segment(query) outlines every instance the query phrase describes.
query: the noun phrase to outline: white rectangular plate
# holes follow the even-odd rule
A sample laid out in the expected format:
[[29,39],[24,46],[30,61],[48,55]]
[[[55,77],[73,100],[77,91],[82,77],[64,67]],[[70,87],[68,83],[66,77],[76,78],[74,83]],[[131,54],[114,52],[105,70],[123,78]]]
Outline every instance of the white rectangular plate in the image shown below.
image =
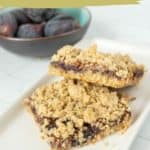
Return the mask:
[[[45,142],[40,139],[40,135],[37,127],[31,118],[24,110],[20,100],[29,95],[34,89],[42,84],[49,82],[53,82],[59,79],[56,77],[45,75],[41,80],[37,82],[37,84],[31,87],[27,93],[19,99],[17,104],[14,105],[3,117],[0,121],[0,149],[11,150],[9,149],[20,150],[48,150],[49,146]],[[79,149],[84,150],[129,150],[129,149],[139,130],[142,124],[146,118],[150,110],[150,97],[149,90],[150,76],[150,72],[146,71],[145,75],[143,79],[140,84],[135,87],[131,88],[127,91],[131,95],[136,97],[136,100],[131,103],[132,110],[134,119],[132,124],[126,133],[122,135],[118,134],[115,134],[106,138],[103,140],[93,145],[86,146]],[[97,39],[91,43],[97,43],[98,47],[101,51],[112,52],[117,52],[129,54],[136,62],[141,63],[145,65],[147,70],[149,70],[150,70],[150,60],[149,62],[150,55],[149,51],[137,48],[133,46],[130,46],[107,40]],[[91,42],[87,41],[83,41],[77,45],[81,47],[88,47]]]

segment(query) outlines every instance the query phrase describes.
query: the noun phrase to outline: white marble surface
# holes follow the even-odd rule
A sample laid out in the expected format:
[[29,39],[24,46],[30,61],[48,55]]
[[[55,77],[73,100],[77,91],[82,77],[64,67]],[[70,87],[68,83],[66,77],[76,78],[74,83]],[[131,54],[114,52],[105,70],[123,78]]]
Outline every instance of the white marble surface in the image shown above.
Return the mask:
[[[144,0],[140,5],[136,6],[118,6],[96,7],[90,7],[92,14],[92,22],[88,32],[84,38],[91,39],[98,37],[106,38],[133,44],[148,48],[150,48],[150,18],[149,20],[150,12],[150,0]],[[47,69],[48,59],[30,58],[26,57],[17,55],[9,52],[0,47],[0,106],[0,115],[8,108],[10,103],[12,103],[18,99],[35,81],[43,75],[43,72],[46,72]],[[139,150],[143,149],[146,150],[150,150],[150,118],[147,119],[143,127],[133,145],[132,150]],[[3,102],[3,106],[1,105]]]

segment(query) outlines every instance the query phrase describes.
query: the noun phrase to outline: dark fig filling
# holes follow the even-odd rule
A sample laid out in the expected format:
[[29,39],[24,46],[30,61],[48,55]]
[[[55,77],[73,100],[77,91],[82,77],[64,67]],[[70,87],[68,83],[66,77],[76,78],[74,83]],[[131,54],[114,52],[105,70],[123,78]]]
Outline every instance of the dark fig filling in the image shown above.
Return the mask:
[[115,77],[119,79],[122,79],[120,77],[116,75],[114,71],[109,70],[105,70],[101,71],[103,70],[96,67],[84,67],[84,65],[78,66],[80,65],[73,64],[75,65],[70,64],[66,64],[63,62],[55,61],[57,62],[51,62],[51,65],[55,67],[58,67],[66,71],[82,72],[84,72],[90,69],[93,73],[98,73],[99,72],[103,74],[104,75],[106,75],[110,77]]
[[144,71],[140,69],[137,69],[134,73],[134,75],[132,75],[136,78],[139,78],[143,76],[144,75]]
[[[51,64],[52,66],[60,68],[66,71],[82,72],[84,72],[88,70],[90,70],[94,73],[98,73],[99,72],[104,75],[106,75],[110,77],[115,77],[119,80],[121,80],[121,77],[116,75],[116,72],[115,71],[104,69],[106,70],[102,69],[101,69],[97,67],[84,67],[84,64],[81,64],[81,61],[79,64],[79,62],[76,64],[66,64],[63,62],[58,61],[55,61],[51,62]],[[144,73],[142,69],[136,69],[136,70],[133,74],[133,78],[140,78],[142,77]]]
[[80,67],[76,65],[67,64],[67,65],[63,62],[55,61],[57,62],[52,61],[54,62],[51,62],[51,65],[55,67],[59,67],[63,69],[63,70],[70,71],[79,72],[83,72],[83,68]]
[[[73,137],[73,135],[69,137],[70,138],[64,140],[60,138],[54,137],[55,140],[50,142],[50,143],[52,147],[53,148],[62,149],[64,148],[63,145],[67,144],[66,146],[70,147],[74,147],[81,146],[87,144],[89,140],[91,140],[97,135],[101,132],[104,132],[102,131],[98,128],[98,127],[90,125],[89,123],[84,123],[83,127],[83,131],[81,132],[83,132],[84,140],[82,143],[74,136],[77,134],[78,134],[79,129],[74,130],[76,131],[74,135]],[[113,127],[118,125],[124,121],[124,119],[127,115],[130,116],[131,116],[131,113],[127,111],[125,111],[125,112],[121,117],[119,120],[120,121],[115,120],[113,121],[109,121],[110,128],[111,127]]]
[[[75,136],[76,135],[78,135],[79,129],[74,126],[75,130],[74,135],[73,135],[68,138],[64,140],[60,138],[53,136],[54,140],[49,143],[50,144],[52,148],[62,149],[65,147],[63,147],[64,145],[70,147],[75,147],[85,145],[90,140],[91,140],[97,135],[101,132],[104,132],[97,127],[88,123],[84,123],[82,132],[83,132],[84,141],[81,144],[79,141]],[[44,127],[47,128],[49,130],[51,130],[53,128],[57,128],[56,122],[57,118],[42,117],[38,116],[36,112],[34,107],[31,107],[33,113],[38,124],[41,125],[44,123],[44,119],[47,119],[48,121],[48,125]],[[112,127],[116,126],[124,121],[124,119],[127,115],[131,116],[131,113],[127,111],[125,111],[123,115],[120,118],[118,122],[118,120],[110,121],[109,122],[110,127]],[[62,123],[66,124],[69,120],[67,120]],[[100,120],[99,121],[100,123]],[[105,126],[105,123],[104,124]]]

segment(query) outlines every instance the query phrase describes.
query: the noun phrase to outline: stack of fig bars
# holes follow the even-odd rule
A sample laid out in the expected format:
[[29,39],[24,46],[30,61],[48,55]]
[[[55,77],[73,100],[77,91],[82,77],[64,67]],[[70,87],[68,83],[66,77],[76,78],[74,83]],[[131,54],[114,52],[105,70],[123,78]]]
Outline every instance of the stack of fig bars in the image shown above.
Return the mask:
[[33,116],[40,129],[42,137],[54,150],[66,150],[94,143],[111,134],[118,131],[125,131],[130,125],[132,121],[132,115],[129,104],[133,97],[125,94],[122,89],[122,94],[119,90],[127,87],[136,85],[144,75],[144,65],[138,65],[127,55],[103,53],[97,51],[96,45],[84,50],[70,46],[65,46],[58,51],[57,54],[53,55],[49,67],[49,74],[62,76],[65,78],[53,83],[49,83],[38,88],[34,91],[32,95],[25,99],[25,106]]

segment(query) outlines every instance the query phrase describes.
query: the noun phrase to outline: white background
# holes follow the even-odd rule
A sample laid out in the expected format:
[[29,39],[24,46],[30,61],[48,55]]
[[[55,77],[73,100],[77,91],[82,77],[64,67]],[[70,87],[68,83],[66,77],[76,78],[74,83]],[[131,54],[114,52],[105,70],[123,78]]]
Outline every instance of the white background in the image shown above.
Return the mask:
[[[93,39],[98,37],[111,39],[124,42],[125,43],[131,43],[140,47],[140,46],[150,48],[150,0],[143,0],[140,5],[134,6],[129,5],[127,6],[116,6],[94,7],[89,7],[92,13],[92,22],[88,31],[84,38]],[[44,60],[37,58],[28,58],[21,56],[17,56],[17,55],[6,51],[0,47],[0,115],[7,109],[9,105],[15,101],[19,96],[23,94],[25,90],[36,81],[47,69],[48,60],[44,59]],[[150,116],[146,121],[136,140],[133,145],[132,150],[150,150]]]

